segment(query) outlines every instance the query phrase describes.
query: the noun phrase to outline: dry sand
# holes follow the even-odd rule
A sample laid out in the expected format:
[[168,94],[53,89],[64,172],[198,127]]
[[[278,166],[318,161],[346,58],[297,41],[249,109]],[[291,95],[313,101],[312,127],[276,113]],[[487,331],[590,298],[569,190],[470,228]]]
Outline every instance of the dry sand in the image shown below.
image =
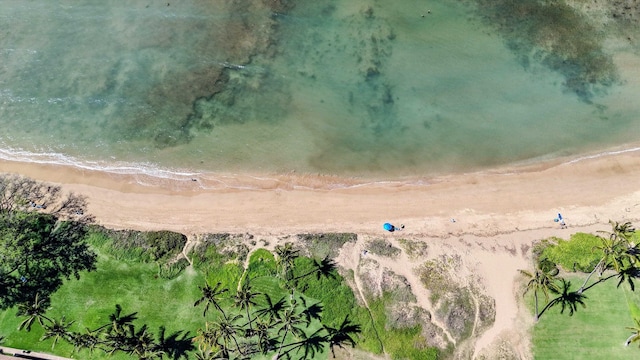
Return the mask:
[[[393,241],[403,236],[428,242],[430,258],[453,253],[463,259],[466,273],[475,275],[484,291],[496,300],[496,318],[494,326],[475,338],[470,353],[478,355],[507,337],[519,358],[530,358],[527,335],[523,333],[521,321],[530,321],[519,309],[517,289],[517,269],[531,267],[529,247],[534,241],[551,236],[567,237],[577,231],[592,232],[609,229],[608,220],[637,222],[640,210],[640,151],[628,150],[574,160],[567,159],[527,166],[505,168],[484,172],[398,182],[363,183],[358,181],[306,175],[243,176],[206,174],[197,175],[196,180],[161,180],[129,175],[118,175],[63,166],[0,161],[0,172],[15,173],[63,185],[63,189],[88,196],[89,212],[95,215],[98,223],[108,227],[144,230],[167,229],[181,232],[188,235],[207,232],[250,233],[257,236],[275,238],[292,234],[314,232],[353,232],[365,237],[383,237]],[[413,270],[423,259],[405,260],[394,262],[387,261],[386,266],[405,277],[419,297],[418,303],[427,303],[426,292],[419,289],[420,284]],[[340,255],[340,264],[350,268],[355,268],[364,245],[360,241]],[[403,232],[385,233],[381,225],[386,221],[405,225]],[[553,220],[559,211],[565,218],[569,229],[562,229]]]

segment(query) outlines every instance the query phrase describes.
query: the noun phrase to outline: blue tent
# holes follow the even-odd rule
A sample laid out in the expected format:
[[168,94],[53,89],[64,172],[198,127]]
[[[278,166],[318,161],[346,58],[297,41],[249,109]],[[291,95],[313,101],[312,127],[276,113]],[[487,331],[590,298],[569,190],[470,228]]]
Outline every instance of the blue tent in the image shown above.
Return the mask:
[[393,232],[395,229],[395,227],[393,225],[389,223],[385,223],[383,226],[383,228],[387,231]]

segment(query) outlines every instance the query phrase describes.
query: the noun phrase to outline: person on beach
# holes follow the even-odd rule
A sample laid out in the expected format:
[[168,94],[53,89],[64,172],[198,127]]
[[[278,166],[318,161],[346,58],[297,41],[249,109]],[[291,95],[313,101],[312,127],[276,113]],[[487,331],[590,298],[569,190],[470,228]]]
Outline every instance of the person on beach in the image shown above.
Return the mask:
[[561,214],[562,213],[558,213],[557,219],[556,217],[554,220],[554,222],[559,222],[561,229],[563,229],[567,228],[565,221]]
[[383,227],[385,230],[390,232],[399,231],[403,229],[404,229],[404,225],[402,223],[399,228],[389,223],[385,223],[383,226]]

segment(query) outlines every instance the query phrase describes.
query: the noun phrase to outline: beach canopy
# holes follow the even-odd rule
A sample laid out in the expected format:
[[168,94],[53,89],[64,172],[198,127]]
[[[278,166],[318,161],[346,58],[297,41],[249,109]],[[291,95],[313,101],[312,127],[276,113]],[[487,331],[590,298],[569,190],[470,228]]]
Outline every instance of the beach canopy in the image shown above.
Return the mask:
[[383,226],[384,229],[388,231],[394,231],[395,227],[391,224],[389,223],[385,223]]

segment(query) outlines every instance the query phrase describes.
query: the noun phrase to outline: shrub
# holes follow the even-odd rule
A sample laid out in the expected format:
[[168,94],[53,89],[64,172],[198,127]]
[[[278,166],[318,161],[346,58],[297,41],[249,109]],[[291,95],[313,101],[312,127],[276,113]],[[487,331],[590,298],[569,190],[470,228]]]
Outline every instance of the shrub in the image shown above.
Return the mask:
[[265,249],[258,249],[252,253],[250,257],[248,269],[248,273],[252,278],[256,277],[265,276],[273,276],[277,273],[276,266],[275,258],[272,253]]
[[542,252],[541,258],[546,258],[559,265],[566,271],[574,271],[591,272],[603,255],[602,251],[595,248],[601,244],[600,238],[592,234],[580,233],[572,234],[569,240],[557,238],[551,238]]
[[427,255],[428,246],[426,242],[418,240],[399,239],[399,244],[403,247],[409,258],[414,259],[422,257],[426,257]]
[[179,233],[168,231],[157,231],[145,232],[129,230],[112,230],[97,226],[93,226],[90,241],[100,248],[104,251],[114,256],[117,260],[139,261],[144,262],[157,261],[164,264],[169,261],[182,251],[187,240],[186,236]]
[[187,241],[186,235],[170,231],[153,231],[146,233],[146,244],[149,248],[149,250],[152,254],[154,260],[167,260],[173,257],[182,251]]
[[384,239],[375,239],[367,242],[367,250],[374,254],[382,256],[393,257],[398,256],[402,251],[398,248],[393,246],[391,243]]
[[199,264],[209,262],[213,262],[218,265],[231,260],[237,260],[240,262],[244,262],[249,251],[248,246],[244,244],[244,240],[252,239],[252,236],[237,236],[225,233],[214,234],[210,233],[204,235],[199,246],[193,249],[190,255],[195,257],[193,261]]
[[335,258],[339,253],[339,251],[346,242],[355,242],[357,239],[357,234],[351,233],[323,233],[321,234],[299,234],[298,237],[305,246],[309,256],[313,258],[323,258],[328,257]]
[[184,258],[180,258],[179,260],[173,263],[169,264],[162,264],[158,263],[158,277],[169,280],[178,277],[180,274],[189,264],[188,260]]

